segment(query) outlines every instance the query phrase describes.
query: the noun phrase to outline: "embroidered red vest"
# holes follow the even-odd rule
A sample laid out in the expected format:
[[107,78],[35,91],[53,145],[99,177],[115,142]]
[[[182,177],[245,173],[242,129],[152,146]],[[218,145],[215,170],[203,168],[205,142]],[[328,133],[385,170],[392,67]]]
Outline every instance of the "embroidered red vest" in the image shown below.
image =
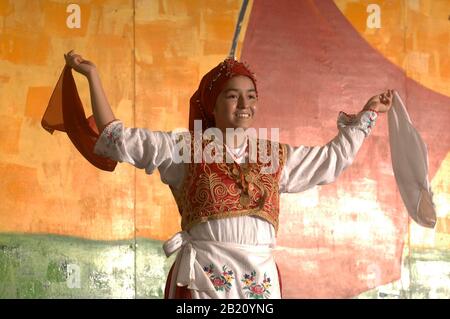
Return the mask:
[[[258,140],[256,154],[260,154],[261,143],[267,143],[264,151],[267,157],[271,156],[271,161],[276,160],[275,168],[269,173],[263,170],[272,164],[258,155],[254,161],[247,164],[227,163],[224,158],[223,163],[207,163],[203,161],[199,163],[186,163],[186,173],[182,188],[179,192],[171,188],[182,218],[181,224],[182,230],[188,230],[197,224],[210,220],[237,216],[252,215],[261,217],[271,223],[277,232],[279,220],[279,179],[286,160],[286,145],[265,140]],[[193,159],[194,147],[191,143],[191,159]],[[202,141],[203,148],[212,141]],[[273,158],[273,150],[279,153]]]

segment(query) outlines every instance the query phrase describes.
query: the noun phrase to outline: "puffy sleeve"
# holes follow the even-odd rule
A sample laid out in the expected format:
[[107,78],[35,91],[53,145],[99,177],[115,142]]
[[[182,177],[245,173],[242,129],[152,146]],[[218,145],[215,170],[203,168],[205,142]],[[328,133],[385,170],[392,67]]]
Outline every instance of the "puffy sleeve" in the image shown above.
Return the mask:
[[280,178],[280,192],[290,193],[301,192],[310,188],[316,185],[321,185],[333,182],[353,161],[364,140],[370,133],[372,128],[375,124],[377,117],[377,113],[372,111],[363,111],[355,115],[350,115],[340,111],[337,121],[338,133],[330,142],[323,146],[299,146],[297,147],[287,146],[287,159]]
[[172,157],[175,141],[174,135],[169,132],[151,131],[144,128],[128,128],[124,126],[123,122],[118,119],[106,125],[94,147],[94,152],[98,155],[106,157],[121,163],[126,162],[140,169],[144,169],[147,174],[152,174],[157,167],[160,172],[161,179],[164,183],[177,186],[181,178],[179,170],[183,167],[175,164]]

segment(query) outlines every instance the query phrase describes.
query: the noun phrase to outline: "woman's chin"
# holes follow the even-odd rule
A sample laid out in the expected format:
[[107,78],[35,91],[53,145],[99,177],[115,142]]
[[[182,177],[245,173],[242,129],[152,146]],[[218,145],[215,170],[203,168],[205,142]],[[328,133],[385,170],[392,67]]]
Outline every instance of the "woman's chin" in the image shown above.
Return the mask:
[[251,118],[247,119],[238,119],[234,120],[232,124],[234,128],[241,128],[245,129],[249,128],[252,124],[253,123],[253,119]]
[[217,127],[222,130],[224,130],[222,128],[236,129],[240,128],[241,129],[247,129],[252,126],[253,122],[253,120],[251,119],[247,119],[243,120],[239,119],[240,120],[233,120],[228,122],[227,124],[223,123],[222,124],[221,126],[219,123]]

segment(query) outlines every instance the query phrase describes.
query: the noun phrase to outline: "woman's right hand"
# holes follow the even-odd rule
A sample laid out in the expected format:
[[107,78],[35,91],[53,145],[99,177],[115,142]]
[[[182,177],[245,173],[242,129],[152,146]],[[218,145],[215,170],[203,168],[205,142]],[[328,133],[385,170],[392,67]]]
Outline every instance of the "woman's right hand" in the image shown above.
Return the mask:
[[81,55],[76,54],[72,50],[65,54],[64,55],[66,62],[66,64],[72,68],[79,73],[88,76],[91,72],[96,70],[96,65],[91,62],[82,58]]
[[388,112],[392,105],[394,93],[394,90],[387,90],[381,94],[371,97],[364,107],[363,110],[374,110],[378,112],[383,113]]

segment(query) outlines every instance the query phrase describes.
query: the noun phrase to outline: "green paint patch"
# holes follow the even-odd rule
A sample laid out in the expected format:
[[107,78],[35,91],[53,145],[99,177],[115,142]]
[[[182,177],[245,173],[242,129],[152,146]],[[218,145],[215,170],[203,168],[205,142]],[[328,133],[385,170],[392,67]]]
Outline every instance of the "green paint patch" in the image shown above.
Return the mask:
[[[162,242],[145,239],[122,241],[97,241],[61,236],[45,235],[0,234],[0,298],[163,298],[166,277],[175,257],[166,258],[162,249]],[[354,298],[450,298],[450,252],[446,250],[428,249],[409,251],[406,246],[403,255],[401,280],[377,287]]]
[[163,298],[164,286],[168,272],[174,260],[174,256],[170,258],[166,258],[162,249],[162,242],[145,239],[134,240],[124,241],[95,241],[69,237],[50,235],[0,234],[0,298]]
[[416,248],[409,250],[406,245],[403,254],[401,278],[394,282],[374,288],[357,296],[356,298],[369,299],[443,299],[450,299],[450,251],[442,249],[424,249]]
[[48,281],[53,282],[63,282],[67,280],[67,263],[66,261],[58,262],[54,261],[50,261],[47,268],[47,275],[46,277]]

